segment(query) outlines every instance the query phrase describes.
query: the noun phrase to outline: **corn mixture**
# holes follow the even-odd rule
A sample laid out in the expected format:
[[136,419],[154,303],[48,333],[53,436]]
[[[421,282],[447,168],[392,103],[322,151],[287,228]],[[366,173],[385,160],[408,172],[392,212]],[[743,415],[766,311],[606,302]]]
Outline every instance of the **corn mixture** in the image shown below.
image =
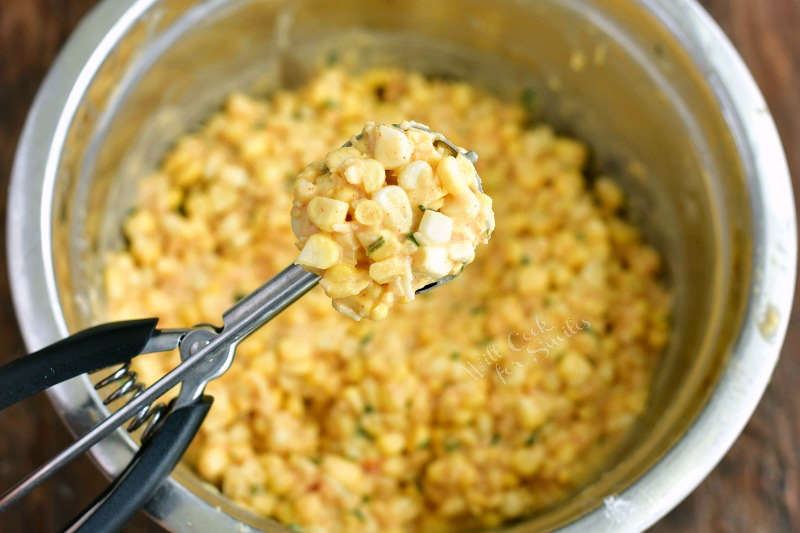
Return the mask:
[[[412,118],[481,154],[476,166],[497,215],[497,228],[489,244],[458,279],[393,310],[390,320],[356,322],[336,312],[320,287],[311,292],[241,344],[231,370],[207,387],[216,400],[186,458],[199,475],[241,506],[307,532],[364,532],[458,531],[468,527],[496,526],[559,501],[601,471],[647,403],[652,372],[669,335],[669,296],[658,277],[660,257],[618,213],[625,199],[611,178],[585,178],[586,146],[531,122],[529,93],[522,101],[504,101],[464,83],[430,80],[416,73],[380,69],[353,75],[334,67],[325,70],[298,91],[280,91],[263,101],[236,94],[201,129],[180,139],[155,173],[142,178],[137,210],[123,224],[129,247],[109,257],[105,274],[109,318],[116,319],[157,315],[160,327],[188,326],[205,321],[219,323],[222,311],[296,259],[290,214],[295,177],[309,162],[319,160],[368,122],[393,123]],[[178,362],[175,354],[136,357],[133,364],[143,380],[151,383]]]
[[301,252],[295,262],[322,276],[321,285],[332,301],[335,309],[356,320],[367,317],[378,320],[385,318],[394,301],[409,302],[415,299],[415,291],[446,277],[455,277],[474,259],[476,245],[487,242],[494,228],[491,199],[481,191],[476,171],[465,150],[447,144],[446,139],[421,124],[404,122],[397,126],[370,123],[344,146],[329,153],[324,161],[307,166],[295,181],[292,225]]

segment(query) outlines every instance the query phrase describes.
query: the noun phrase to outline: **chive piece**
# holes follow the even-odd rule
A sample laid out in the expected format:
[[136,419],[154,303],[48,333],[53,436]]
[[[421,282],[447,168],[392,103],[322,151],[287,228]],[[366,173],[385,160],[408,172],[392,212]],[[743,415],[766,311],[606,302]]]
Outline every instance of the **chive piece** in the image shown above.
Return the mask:
[[375,409],[372,405],[368,404],[364,406],[364,412],[368,414],[371,413],[372,413],[376,410]]
[[419,203],[418,208],[421,212],[424,212],[426,209],[424,205],[420,204]]
[[445,447],[446,451],[451,452],[457,450],[460,446],[460,444],[456,441],[449,441],[445,443]]
[[290,529],[294,531],[302,531],[302,530],[298,524],[294,523],[290,523],[286,526]]
[[579,230],[576,233],[576,239],[579,241],[585,241],[586,237],[585,231]]
[[414,233],[409,233],[407,236],[407,238],[413,242],[417,247],[420,247],[420,243],[417,240],[413,234]]
[[538,436],[539,432],[538,429],[537,431],[533,431],[528,437],[525,442],[525,446],[530,446],[534,444]]
[[499,443],[501,439],[500,435],[496,433],[493,436],[491,441],[492,445],[495,445]]
[[334,50],[332,50],[327,54],[326,59],[326,63],[329,67],[330,66],[338,62],[339,60],[339,56],[338,51]]
[[417,445],[417,449],[420,450],[422,450],[428,448],[430,445],[430,440],[428,439],[426,439]]
[[356,508],[352,510],[352,513],[363,522],[365,521],[365,517],[362,511],[361,510]]
[[337,107],[338,107],[338,103],[334,100],[330,99],[327,99],[323,101],[323,107],[327,109],[333,109]]
[[529,256],[525,255],[526,256],[523,256],[521,260],[521,264],[526,266],[530,264],[531,262],[531,260]]
[[234,298],[234,302],[237,303],[243,299],[247,296],[247,293],[243,292],[236,292],[233,297]]
[[374,438],[368,433],[366,431],[363,427],[363,426],[359,425],[356,429],[356,434],[363,438],[367,439],[368,440],[374,440]]
[[374,335],[375,334],[371,331],[363,336],[359,341],[359,345],[362,347],[366,346],[373,339]]
[[466,262],[464,263],[462,263],[461,269],[460,269],[458,274],[460,275],[464,270],[467,264]]
[[471,311],[469,311],[471,315],[477,315],[486,312],[487,308],[486,304],[481,304],[479,305],[474,307],[469,310]]
[[297,179],[297,174],[292,172],[287,172],[285,175],[285,186],[288,191],[291,191]]
[[526,88],[521,95],[521,102],[527,113],[530,114],[534,112],[536,103],[536,99],[537,95],[535,90],[531,88]]
[[453,360],[458,360],[460,357],[460,353],[456,351],[455,351],[450,354],[450,359]]
[[261,487],[257,485],[254,484],[250,486],[250,491],[251,495],[254,495],[260,492],[261,491]]
[[370,254],[374,252],[379,249],[379,248],[385,244],[385,240],[383,236],[380,236],[373,242],[367,247],[367,254]]

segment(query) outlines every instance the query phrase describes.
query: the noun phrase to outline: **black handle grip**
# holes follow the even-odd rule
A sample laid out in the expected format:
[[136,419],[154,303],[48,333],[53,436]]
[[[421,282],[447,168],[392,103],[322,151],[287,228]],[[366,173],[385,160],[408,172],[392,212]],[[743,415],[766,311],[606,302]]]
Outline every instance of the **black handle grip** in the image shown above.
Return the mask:
[[122,364],[139,354],[155,330],[157,318],[144,319],[107,323],[81,331],[31,354],[19,358],[0,368],[0,410],[58,383],[84,373],[104,368],[116,364]]
[[139,450],[133,460],[107,490],[65,530],[70,533],[112,533],[120,530],[124,525],[151,497],[162,481],[168,477],[188,447],[204,419],[213,401],[210,396],[204,396],[195,403],[171,412],[161,426]]

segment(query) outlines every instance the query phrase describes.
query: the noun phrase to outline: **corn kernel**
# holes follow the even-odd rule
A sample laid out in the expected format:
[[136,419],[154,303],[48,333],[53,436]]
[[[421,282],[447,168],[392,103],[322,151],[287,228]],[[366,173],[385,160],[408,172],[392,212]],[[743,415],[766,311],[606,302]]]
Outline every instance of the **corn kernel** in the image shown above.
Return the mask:
[[316,268],[325,269],[329,268],[338,262],[342,254],[341,246],[328,236],[321,234],[314,234],[308,239],[301,252],[297,257],[296,262],[301,265]]
[[349,207],[348,203],[343,201],[322,197],[313,197],[309,203],[307,208],[309,219],[319,228],[326,231],[332,231],[334,225],[344,223]]

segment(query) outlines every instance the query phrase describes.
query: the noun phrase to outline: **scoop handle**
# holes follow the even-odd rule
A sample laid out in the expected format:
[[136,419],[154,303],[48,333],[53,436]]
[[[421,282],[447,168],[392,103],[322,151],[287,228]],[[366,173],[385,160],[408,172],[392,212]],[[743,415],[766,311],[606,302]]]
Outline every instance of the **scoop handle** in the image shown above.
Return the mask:
[[141,319],[106,323],[81,331],[26,356],[21,357],[5,365],[0,368],[0,411],[5,408],[54,385],[84,373],[123,363],[140,354],[155,331],[158,318]]
[[191,404],[174,410],[164,420],[162,424],[141,447],[127,467],[115,480],[65,531],[69,533],[110,533],[118,531],[152,498],[157,496],[158,488],[173,470],[188,447],[197,432],[213,402],[213,397],[203,396]]

